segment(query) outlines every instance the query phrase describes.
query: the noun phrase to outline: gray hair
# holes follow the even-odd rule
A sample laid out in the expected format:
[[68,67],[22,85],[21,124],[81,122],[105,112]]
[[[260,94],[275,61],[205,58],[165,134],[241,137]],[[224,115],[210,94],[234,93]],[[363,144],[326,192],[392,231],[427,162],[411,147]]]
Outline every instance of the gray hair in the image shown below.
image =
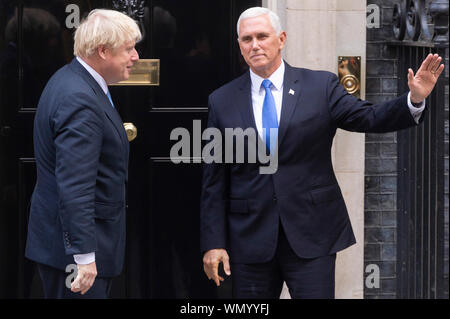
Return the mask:
[[240,16],[237,23],[237,33],[239,38],[239,30],[241,21],[248,18],[252,18],[257,17],[263,15],[268,15],[270,21],[272,26],[275,31],[277,36],[281,35],[282,29],[280,19],[276,13],[266,8],[260,7],[253,7],[244,11]]

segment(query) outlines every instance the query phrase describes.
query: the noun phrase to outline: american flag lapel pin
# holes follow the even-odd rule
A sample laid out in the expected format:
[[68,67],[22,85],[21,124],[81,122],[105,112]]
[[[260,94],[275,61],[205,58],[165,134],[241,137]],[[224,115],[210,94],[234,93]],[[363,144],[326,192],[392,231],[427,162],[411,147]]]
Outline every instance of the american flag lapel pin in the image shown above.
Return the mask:
[[294,95],[295,93],[295,91],[291,89],[290,89],[289,93],[290,95]]

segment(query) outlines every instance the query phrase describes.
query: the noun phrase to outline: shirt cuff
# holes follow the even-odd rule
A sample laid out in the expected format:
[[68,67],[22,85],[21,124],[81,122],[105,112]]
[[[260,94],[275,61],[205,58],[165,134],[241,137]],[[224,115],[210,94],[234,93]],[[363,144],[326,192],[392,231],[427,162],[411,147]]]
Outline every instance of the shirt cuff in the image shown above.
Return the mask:
[[84,264],[82,265],[93,263],[91,262],[95,262],[95,252],[90,252],[92,253],[83,254],[79,254],[73,255],[75,263],[78,264]]
[[410,96],[411,94],[411,92],[409,92],[407,98],[408,107],[409,107],[411,114],[414,119],[414,121],[418,124],[423,111],[424,111],[425,107],[425,100],[421,102],[421,105],[417,107],[412,104]]

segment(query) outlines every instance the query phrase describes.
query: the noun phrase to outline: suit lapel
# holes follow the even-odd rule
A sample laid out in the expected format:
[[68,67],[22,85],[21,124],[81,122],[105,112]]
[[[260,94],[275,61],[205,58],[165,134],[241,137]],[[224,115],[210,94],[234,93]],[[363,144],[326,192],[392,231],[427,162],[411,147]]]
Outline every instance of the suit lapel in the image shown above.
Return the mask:
[[251,83],[250,74],[248,70],[247,73],[242,76],[238,92],[236,106],[238,106],[244,125],[243,130],[250,127],[254,129],[257,134],[257,130],[253,110],[252,102],[251,89]]
[[103,100],[102,107],[105,112],[107,116],[114,125],[114,126],[119,134],[124,145],[124,146],[128,147],[128,140],[123,124],[122,120],[116,109],[112,106],[109,100],[102,90],[103,96]]
[[121,120],[120,116],[115,108],[113,108],[108,98],[100,86],[84,67],[75,59],[73,59],[70,65],[75,72],[81,75],[92,88],[98,99],[101,101],[100,106],[104,111],[109,119],[113,124],[118,133],[123,144],[126,150],[129,143],[124,129],[122,120]]
[[281,112],[278,139],[278,145],[281,145],[282,140],[285,135],[294,111],[296,107],[298,99],[301,94],[301,87],[300,82],[298,78],[294,72],[293,68],[285,62],[285,71],[283,85],[283,90],[282,107]]

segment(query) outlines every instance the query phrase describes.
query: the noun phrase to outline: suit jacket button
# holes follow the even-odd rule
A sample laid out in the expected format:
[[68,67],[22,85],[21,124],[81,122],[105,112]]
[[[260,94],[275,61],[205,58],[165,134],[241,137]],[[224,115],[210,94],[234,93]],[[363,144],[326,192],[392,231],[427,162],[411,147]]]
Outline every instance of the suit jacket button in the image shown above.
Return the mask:
[[273,196],[273,201],[276,202],[277,202],[277,197],[275,196]]

